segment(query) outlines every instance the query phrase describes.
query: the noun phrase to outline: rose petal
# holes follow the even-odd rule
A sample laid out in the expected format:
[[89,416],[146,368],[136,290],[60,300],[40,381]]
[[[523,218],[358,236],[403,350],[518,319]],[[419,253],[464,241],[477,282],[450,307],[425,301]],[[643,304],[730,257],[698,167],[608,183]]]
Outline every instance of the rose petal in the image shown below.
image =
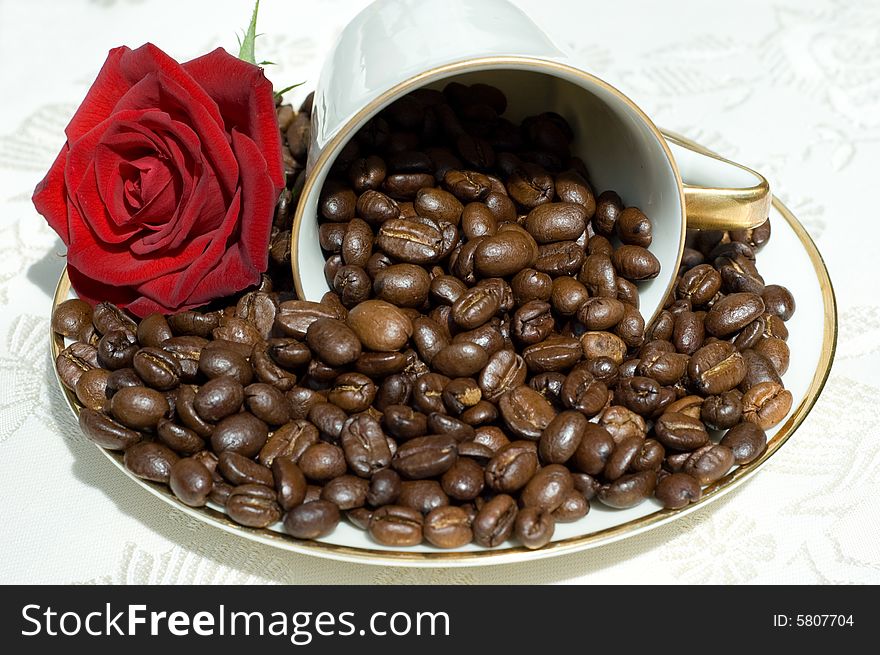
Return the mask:
[[227,132],[239,131],[255,142],[266,160],[270,178],[279,194],[285,184],[281,151],[281,143],[277,120],[272,84],[266,78],[261,68],[232,56],[220,47],[213,51],[183,64],[183,68],[199,83],[217,104],[225,122]]
[[266,161],[257,145],[249,138],[234,130],[232,134],[233,149],[241,165],[241,187],[243,212],[241,218],[240,242],[230,249],[239,249],[241,257],[248,270],[253,271],[247,278],[255,281],[268,265],[268,248],[277,195],[275,192]]
[[61,150],[44,178],[37,184],[32,199],[37,210],[46,220],[49,225],[59,236],[67,246],[70,242],[68,222],[67,195],[64,179],[64,173],[69,151],[66,143]]

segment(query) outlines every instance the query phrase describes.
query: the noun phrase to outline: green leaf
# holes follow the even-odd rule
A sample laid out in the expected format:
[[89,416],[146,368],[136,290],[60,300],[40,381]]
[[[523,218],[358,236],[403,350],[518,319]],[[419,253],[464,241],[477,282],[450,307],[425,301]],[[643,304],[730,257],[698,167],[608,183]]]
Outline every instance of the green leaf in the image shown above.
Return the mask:
[[271,61],[263,60],[265,61],[258,62],[258,66],[276,65],[276,63]]
[[291,85],[279,91],[274,92],[275,97],[279,98],[285,93],[289,91],[305,84],[305,81],[299,83]]
[[259,0],[256,0],[250,23],[245,33],[243,40],[240,40],[240,49],[238,57],[245,61],[256,65],[255,49],[256,29],[257,18],[259,7]]

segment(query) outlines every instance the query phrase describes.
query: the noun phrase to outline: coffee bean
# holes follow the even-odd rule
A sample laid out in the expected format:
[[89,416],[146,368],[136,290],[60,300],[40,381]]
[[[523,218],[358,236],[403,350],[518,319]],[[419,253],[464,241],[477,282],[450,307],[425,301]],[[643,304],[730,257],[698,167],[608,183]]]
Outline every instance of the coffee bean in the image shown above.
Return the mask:
[[748,368],[742,356],[733,345],[727,342],[716,341],[699,349],[692,357],[688,365],[688,374],[698,391],[702,393],[715,395],[734,388],[741,383],[747,372]]
[[535,300],[546,301],[550,300],[552,293],[552,280],[549,275],[530,268],[525,268],[514,276],[511,281],[511,287],[515,297],[515,301],[517,305],[521,306],[530,301]]
[[529,163],[522,163],[510,176],[507,182],[507,191],[513,200],[524,207],[530,209],[551,201],[555,192],[555,184],[553,179],[540,165]]
[[500,448],[488,463],[485,472],[485,480],[488,487],[496,491],[507,493],[519,490],[526,485],[537,470],[538,460],[536,449],[534,443],[526,441],[514,441]]
[[158,439],[163,443],[179,454],[184,455],[193,455],[205,449],[205,441],[194,431],[163,418],[158,422],[156,431]]
[[360,373],[351,372],[339,375],[327,394],[328,401],[338,406],[348,413],[355,413],[367,410],[373,402],[377,392],[377,387],[369,377]]
[[374,540],[383,545],[397,547],[418,545],[423,539],[423,518],[421,513],[411,508],[397,505],[386,505],[375,510],[370,520],[368,530],[370,535]]
[[477,286],[467,290],[458,298],[452,306],[452,318],[458,326],[467,330],[477,328],[491,319],[501,309],[501,297],[490,288]]
[[689,299],[693,305],[704,305],[714,298],[721,288],[721,276],[713,267],[707,264],[701,264],[690,269],[683,275],[676,288],[677,297]]
[[400,446],[391,463],[395,470],[407,479],[416,480],[439,476],[451,468],[457,458],[457,450],[456,441],[451,435],[430,435],[411,439]]
[[121,309],[112,303],[106,302],[100,302],[95,305],[92,314],[92,321],[95,328],[102,335],[114,330],[123,330],[135,334],[137,333],[137,327],[134,321]]
[[607,254],[590,254],[584,261],[577,277],[580,282],[585,285],[591,296],[613,298],[617,298],[617,274],[610,258]]
[[483,397],[492,402],[496,401],[508,392],[524,384],[526,377],[526,367],[523,358],[511,350],[500,350],[489,359],[480,374],[478,382]]
[[137,338],[130,332],[123,330],[111,330],[101,337],[97,345],[97,359],[99,364],[106,369],[115,370],[131,367],[135,355],[138,351]]
[[573,488],[573,481],[567,468],[560,464],[550,464],[543,467],[534,475],[521,492],[521,501],[524,507],[536,507],[551,512],[559,507]]
[[215,348],[208,350],[203,350],[199,360],[199,372],[210,379],[225,376],[230,376],[234,378],[243,386],[250,384],[253,378],[253,370],[246,357],[230,349],[222,348]]
[[87,341],[89,332],[92,328],[92,307],[84,301],[79,299],[69,299],[61,303],[54,309],[51,320],[52,330],[65,337],[79,341]]
[[525,222],[525,227],[538,243],[547,243],[577,239],[585,230],[587,217],[586,208],[579,204],[567,202],[541,204],[530,211]]
[[192,507],[197,507],[205,505],[214,486],[214,482],[211,473],[199,460],[189,457],[176,461],[171,468],[169,476],[169,485],[173,493],[185,504]]
[[619,365],[623,362],[627,349],[625,342],[618,336],[607,332],[591,331],[584,333],[580,340],[585,359],[595,359],[601,357],[607,357]]
[[489,548],[500,545],[509,538],[513,533],[518,512],[516,502],[512,497],[506,494],[498,494],[486,502],[478,512],[473,522],[473,531],[474,541],[481,546]]
[[[462,501],[475,499],[482,491],[485,483],[484,469],[473,459],[463,456],[458,458],[448,470],[442,474],[441,481],[442,490],[452,498]],[[462,450],[466,449],[465,444],[459,444],[459,453],[463,455]],[[486,449],[490,456],[492,452]]]
[[327,500],[316,500],[295,506],[288,511],[284,517],[284,527],[286,532],[297,539],[318,539],[331,533],[340,522],[340,513],[337,505]]
[[260,451],[268,439],[268,428],[264,422],[248,412],[244,412],[225,417],[217,424],[211,437],[212,448],[217,454],[228,450],[239,453],[247,457],[255,457]]
[[654,429],[657,439],[663,446],[674,450],[687,451],[694,450],[706,444],[709,438],[704,424],[699,420],[687,415],[673,412],[666,412],[655,421]]
[[569,170],[561,173],[556,176],[555,183],[556,194],[562,202],[578,204],[583,207],[585,211],[585,218],[588,220],[593,217],[596,209],[596,201],[594,197],[593,191],[589,184],[580,174],[573,170]]
[[679,509],[698,501],[701,496],[701,490],[700,483],[693,477],[686,473],[674,473],[659,480],[655,490],[655,496],[666,509]]
[[796,306],[794,298],[790,290],[783,286],[774,284],[772,285],[766,285],[761,293],[761,297],[768,313],[780,317],[783,321],[787,321],[791,318],[795,311]]
[[233,487],[225,506],[228,516],[234,521],[244,526],[256,528],[263,528],[278,522],[282,516],[282,512],[276,501],[275,492],[271,489],[262,485],[250,484]]
[[95,410],[99,410],[103,408],[107,401],[107,389],[110,372],[105,369],[90,369],[83,372],[77,381],[75,388],[75,392],[78,400],[85,407]]
[[308,447],[299,458],[298,465],[307,479],[317,482],[323,482],[342,475],[346,472],[346,462],[343,450],[337,446],[323,442],[318,442]]
[[529,370],[535,373],[539,373],[568,370],[582,358],[583,352],[580,343],[577,338],[561,336],[550,336],[542,341],[528,346],[523,351],[523,358],[527,365]]
[[747,464],[757,459],[766,451],[767,439],[765,432],[753,422],[744,421],[737,424],[728,431],[721,440],[720,444],[731,449],[736,465],[742,465]]
[[366,414],[362,414],[348,419],[343,426],[340,437],[345,459],[352,471],[363,477],[369,477],[376,472],[388,466],[391,462],[391,454],[383,431],[377,420]]
[[307,485],[305,477],[291,455],[285,455],[274,458],[271,465],[272,476],[275,482],[275,487],[277,494],[277,500],[282,510],[288,511],[304,502],[306,495]]
[[330,501],[343,511],[364,507],[370,483],[366,480],[352,475],[342,475],[327,482],[324,486],[321,493],[321,499]]
[[514,434],[521,438],[535,440],[539,439],[543,431],[550,423],[556,414],[552,406],[540,393],[525,385],[520,385],[502,395],[499,401],[499,408],[506,425]]
[[603,485],[598,489],[597,497],[602,503],[611,507],[621,509],[632,507],[641,503],[653,493],[657,483],[657,474],[653,471],[641,471],[641,472],[624,475],[609,483]]
[[719,480],[728,472],[735,462],[735,457],[733,451],[724,445],[711,444],[694,451],[684,463],[683,472],[693,477],[702,485],[709,485]]
[[282,457],[288,457],[296,463],[307,448],[318,441],[319,437],[318,429],[311,422],[301,419],[297,419],[276,429],[260,450],[258,459],[264,466],[271,467],[275,459]]
[[55,361],[56,370],[61,381],[67,388],[74,390],[81,375],[87,370],[99,367],[98,353],[95,347],[85,343],[75,342],[60,352]]
[[495,235],[483,238],[474,252],[474,265],[476,273],[483,277],[503,277],[515,274],[521,270],[532,265],[538,255],[538,247],[534,239],[529,233],[522,229],[499,231]]
[[220,314],[216,312],[185,311],[178,314],[170,315],[167,319],[172,330],[177,335],[205,337],[210,336],[215,328],[219,327],[220,318]]
[[121,423],[114,420],[102,412],[85,407],[79,411],[78,424],[87,438],[102,447],[113,450],[124,450],[137,443],[143,438],[142,433],[127,427]]
[[412,323],[401,311],[389,303],[379,300],[370,300],[360,304],[349,312],[347,323],[364,346],[369,349],[380,352],[387,352],[399,350],[403,347],[412,334]]
[[629,280],[643,280],[656,278],[660,271],[660,264],[656,257],[647,249],[637,245],[623,245],[615,250],[611,260],[618,274]]
[[764,302],[760,296],[754,293],[744,292],[746,293],[733,293],[726,296],[714,304],[706,316],[705,323],[706,330],[711,334],[718,337],[723,337],[731,334],[741,329],[764,313],[765,309]]
[[515,536],[527,549],[538,549],[549,543],[555,530],[555,521],[550,511],[535,507],[525,507],[517,513],[515,521]]
[[172,468],[179,459],[175,453],[164,445],[150,441],[141,441],[128,447],[125,451],[123,460],[126,468],[138,477],[156,482],[168,483],[170,478]]
[[616,231],[619,238],[624,244],[647,248],[652,244],[652,226],[651,222],[645,214],[639,209],[635,207],[628,207],[618,214],[616,224]]
[[735,390],[731,390],[718,395],[710,396],[701,403],[700,417],[707,427],[714,430],[724,430],[730,428],[739,423],[742,416],[742,394]]
[[788,370],[790,359],[790,350],[786,342],[780,338],[776,337],[767,337],[760,340],[754,345],[754,351],[765,357],[772,365],[779,376],[784,375]]
[[538,246],[538,254],[532,265],[536,270],[555,277],[576,275],[581,270],[586,258],[583,248],[577,241],[559,241]]
[[158,391],[144,387],[128,387],[119,390],[114,394],[110,402],[110,412],[115,419],[127,427],[138,430],[155,428],[162,417],[169,413],[170,409],[166,396]]
[[775,382],[762,382],[753,386],[745,392],[742,399],[743,407],[743,418],[748,421],[754,423],[760,428],[765,430],[778,424],[790,411],[793,401],[792,393]]

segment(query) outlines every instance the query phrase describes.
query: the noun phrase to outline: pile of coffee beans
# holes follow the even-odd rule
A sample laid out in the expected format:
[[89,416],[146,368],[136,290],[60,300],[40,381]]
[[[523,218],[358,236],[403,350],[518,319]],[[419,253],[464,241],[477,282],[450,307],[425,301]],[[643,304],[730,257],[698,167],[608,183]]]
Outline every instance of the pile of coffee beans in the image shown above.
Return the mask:
[[[569,153],[574,134],[562,116],[546,112],[515,125],[503,118],[507,98],[492,86],[451,84],[442,91],[420,90],[402,98],[369,122],[342,152],[322,192],[320,236],[329,291],[319,303],[298,299],[273,277],[228,303],[167,317],[151,315],[138,323],[110,303],[63,302],[54,312],[53,329],[73,342],[55,360],[60,378],[81,402],[80,425],[89,438],[105,448],[124,450],[124,465],[139,477],[166,485],[190,507],[214,503],[241,525],[263,529],[280,521],[292,537],[315,540],[331,532],[343,516],[383,545],[402,547],[423,543],[454,549],[471,542],[494,548],[512,538],[530,549],[551,541],[556,523],[582,519],[595,501],[612,508],[629,508],[653,496],[666,508],[680,508],[700,499],[703,488],[764,454],[767,430],[785,418],[793,399],[781,382],[789,361],[786,324],[796,305],[787,288],[763,283],[754,255],[770,239],[770,222],[752,230],[690,233],[673,294],[647,328],[638,308],[638,282],[658,276],[661,265],[651,253],[652,221],[609,189],[595,197],[585,165]],[[302,181],[291,137],[301,138],[309,123],[282,120],[278,117],[289,148],[291,191]],[[280,200],[275,236],[284,235],[294,192]],[[276,265],[290,260],[278,247]]]

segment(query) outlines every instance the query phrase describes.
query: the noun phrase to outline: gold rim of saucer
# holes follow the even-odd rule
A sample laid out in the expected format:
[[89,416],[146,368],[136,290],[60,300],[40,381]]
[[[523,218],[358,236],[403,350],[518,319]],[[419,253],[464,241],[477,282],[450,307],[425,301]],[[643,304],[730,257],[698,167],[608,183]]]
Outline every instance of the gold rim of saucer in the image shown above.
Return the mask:
[[[223,513],[208,507],[194,508],[185,505],[176,498],[167,486],[142,480],[125,468],[122,453],[97,447],[117,468],[143,488],[187,514],[221,529],[257,542],[295,552],[348,561],[387,565],[392,562],[402,565],[450,566],[487,563],[497,564],[520,560],[525,553],[532,559],[554,556],[610,543],[664,524],[705,506],[738,486],[755,474],[795,432],[814,406],[828,378],[837,343],[838,330],[836,298],[824,260],[807,232],[790,210],[780,200],[773,198],[773,204],[791,227],[807,252],[819,282],[824,310],[823,340],[822,348],[815,372],[803,399],[769,442],[766,452],[754,462],[736,469],[705,489],[699,501],[680,510],[661,509],[647,516],[592,533],[554,541],[540,549],[532,551],[520,546],[463,552],[425,552],[374,549],[298,540],[272,531],[247,528],[234,523]],[[69,297],[70,284],[65,268],[56,287],[52,310]],[[56,379],[72,412],[78,416],[80,407],[74,394],[62,385],[55,372]],[[691,140],[671,132],[665,132],[669,136],[705,154],[715,154]],[[63,338],[53,333],[50,326],[50,343],[53,360],[64,346]]]

